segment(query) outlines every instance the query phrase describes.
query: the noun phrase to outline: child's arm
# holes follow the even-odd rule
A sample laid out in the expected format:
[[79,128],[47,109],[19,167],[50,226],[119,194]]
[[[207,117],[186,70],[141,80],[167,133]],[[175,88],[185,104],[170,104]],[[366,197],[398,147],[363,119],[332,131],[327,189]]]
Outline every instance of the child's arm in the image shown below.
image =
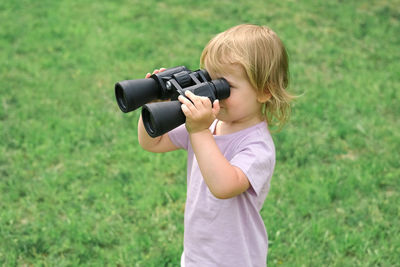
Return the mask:
[[208,128],[215,119],[216,114],[219,112],[219,103],[217,99],[211,108],[211,103],[208,98],[196,96],[187,90],[186,96],[193,102],[191,102],[183,97],[178,98],[183,103],[182,110],[186,117],[186,126],[189,133],[191,144],[204,179],[209,189],[215,197],[224,199],[236,196],[246,191],[250,186],[249,180],[241,169],[232,165],[224,156],[219,149],[211,133]]
[[[141,114],[138,123],[138,140],[141,147],[146,150],[152,152],[166,152],[176,150],[179,148],[173,144],[169,137],[167,133],[161,136],[154,138],[148,135],[147,131],[145,130],[142,118]],[[159,70],[154,70],[153,74],[164,71],[165,69],[166,68],[162,68]],[[145,78],[148,78],[152,75],[148,72]]]
[[175,150],[179,149],[178,147],[174,145],[172,141],[170,139],[167,133],[161,136],[154,138],[153,138],[147,134],[147,132],[144,127],[141,115],[138,122],[138,140],[141,147],[146,150],[152,152],[166,152]]
[[236,196],[246,191],[251,186],[246,176],[240,168],[231,165],[229,161],[222,154],[215,142],[211,133],[208,129],[196,133],[190,134],[190,138],[192,146],[202,174],[209,189],[216,198],[227,199]]

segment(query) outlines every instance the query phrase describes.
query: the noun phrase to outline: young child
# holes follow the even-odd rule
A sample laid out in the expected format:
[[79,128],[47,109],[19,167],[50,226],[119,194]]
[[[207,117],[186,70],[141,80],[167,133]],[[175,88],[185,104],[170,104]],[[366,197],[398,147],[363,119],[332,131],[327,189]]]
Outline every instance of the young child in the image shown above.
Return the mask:
[[187,196],[184,219],[184,250],[180,264],[187,267],[196,266],[266,266],[268,243],[267,233],[260,212],[270,187],[270,180],[275,166],[275,147],[267,126],[275,121],[279,127],[287,120],[291,96],[286,90],[288,83],[288,58],[283,44],[277,35],[268,27],[245,24],[233,27],[217,35],[207,44],[201,56],[201,67],[208,71],[212,79],[225,78],[231,86],[230,96],[226,99],[212,103],[209,99],[187,92],[186,97],[180,96],[181,108],[186,117],[186,124],[154,139],[147,135],[140,117],[138,128],[139,143],[146,150],[154,152],[164,152],[180,149],[187,149]]

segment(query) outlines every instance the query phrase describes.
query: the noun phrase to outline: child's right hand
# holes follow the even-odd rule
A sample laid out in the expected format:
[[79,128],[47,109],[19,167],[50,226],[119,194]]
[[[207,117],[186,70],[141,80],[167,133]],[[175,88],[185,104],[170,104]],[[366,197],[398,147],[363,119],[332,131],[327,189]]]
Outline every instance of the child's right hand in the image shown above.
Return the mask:
[[215,121],[216,117],[220,110],[219,100],[215,100],[213,104],[208,97],[200,96],[194,94],[190,91],[188,89],[185,93],[185,97],[181,95],[177,99],[182,103],[181,108],[182,111],[186,117],[186,128],[190,135],[192,134],[206,130],[208,130],[212,123]]
[[151,78],[149,77],[153,74],[156,74],[160,72],[162,72],[166,70],[166,68],[162,68],[158,69],[155,69],[152,74],[148,73],[146,74],[145,78]]

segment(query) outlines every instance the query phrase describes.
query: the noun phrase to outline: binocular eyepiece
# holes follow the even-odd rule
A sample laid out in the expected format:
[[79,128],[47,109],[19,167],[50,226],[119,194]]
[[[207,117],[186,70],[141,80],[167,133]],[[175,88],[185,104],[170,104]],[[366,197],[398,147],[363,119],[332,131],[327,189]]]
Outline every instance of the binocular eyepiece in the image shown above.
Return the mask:
[[[115,93],[117,102],[121,111],[126,113],[134,110],[142,106],[142,117],[145,129],[151,137],[157,137],[177,127],[185,122],[186,118],[181,109],[181,103],[177,100],[179,95],[185,96],[185,91],[189,90],[196,95],[208,97],[212,103],[217,99],[224,99],[229,97],[230,93],[230,87],[227,81],[223,78],[214,80],[211,79],[207,71],[203,70],[191,71],[183,66],[178,66],[152,75],[147,79],[127,80],[115,83]],[[157,99],[162,100],[170,99],[172,101],[148,103]]]

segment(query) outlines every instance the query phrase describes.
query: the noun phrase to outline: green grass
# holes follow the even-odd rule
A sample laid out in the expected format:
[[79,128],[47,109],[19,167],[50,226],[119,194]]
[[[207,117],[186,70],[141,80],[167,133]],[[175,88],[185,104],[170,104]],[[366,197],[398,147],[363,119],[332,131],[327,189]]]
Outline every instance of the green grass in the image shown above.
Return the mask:
[[400,94],[400,4],[399,0],[350,1],[62,1],[3,0],[0,4],[0,266],[177,266],[182,249],[184,204],[185,200],[185,153],[181,151],[164,154],[154,154],[142,151],[137,142],[136,125],[139,111],[126,114],[120,112],[115,100],[113,86],[116,81],[141,78],[155,68],[183,65],[196,70],[202,49],[213,35],[239,23],[253,23],[269,25],[279,34],[287,46],[291,63],[291,92],[304,95],[294,103],[291,121],[281,132],[274,135],[277,151],[277,164],[270,193],[262,211],[269,235],[270,245],[268,260],[269,266],[396,266],[400,261],[399,193],[400,165]]

